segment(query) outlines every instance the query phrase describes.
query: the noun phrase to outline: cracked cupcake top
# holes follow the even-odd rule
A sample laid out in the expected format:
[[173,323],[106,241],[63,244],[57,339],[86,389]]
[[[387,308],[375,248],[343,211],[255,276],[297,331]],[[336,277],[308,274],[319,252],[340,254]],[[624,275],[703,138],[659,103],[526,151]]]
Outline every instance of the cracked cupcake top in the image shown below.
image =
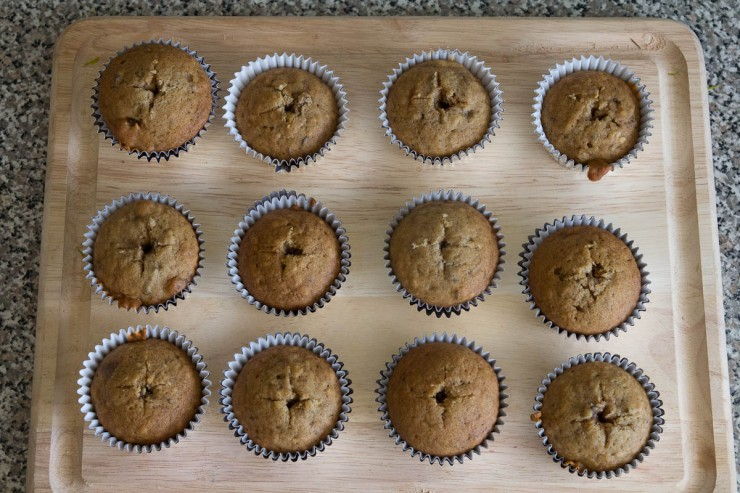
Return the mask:
[[232,396],[233,412],[249,437],[256,443],[269,450],[277,452],[294,452],[308,450],[328,436],[338,421],[342,403],[340,385],[336,374],[327,361],[305,348],[284,345],[271,347],[258,353],[246,362],[235,381]]
[[339,241],[333,228],[316,214],[295,206],[269,212],[256,221],[246,232],[240,244],[237,263],[238,271],[244,285],[251,295],[268,306],[285,310],[295,310],[310,306],[324,295],[338,275],[341,265],[341,253]]
[[319,151],[324,144],[334,135],[338,122],[338,106],[332,89],[314,74],[298,68],[276,68],[261,73],[252,79],[241,92],[236,106],[235,117],[238,131],[251,148],[269,157],[287,160],[301,158]]
[[202,384],[194,364],[184,351],[167,341],[160,339],[146,339],[141,341],[127,342],[118,346],[106,355],[96,370],[91,385],[91,400],[101,425],[116,438],[129,443],[142,445],[159,443],[181,432],[193,418],[201,402]]
[[173,207],[150,200],[138,200],[124,205],[112,213],[101,225],[96,235],[92,253],[94,274],[107,293],[118,302],[119,307],[136,309],[142,306],[153,306],[166,301],[184,290],[193,278],[197,269],[199,258],[199,246],[195,230],[187,218]]
[[170,45],[144,44],[132,48],[111,60],[100,77],[98,103],[102,118],[116,139],[124,149],[140,151],[167,151],[178,147],[196,136],[208,120],[212,106],[211,81],[197,60],[181,49]]
[[608,231],[592,226],[574,226],[561,229],[548,236],[534,251],[529,267],[528,284],[535,303],[547,318],[562,328],[579,334],[599,334],[609,331],[623,322],[631,315],[637,304],[641,290],[641,274],[631,250],[623,241]]
[[406,145],[418,153],[426,156],[439,157],[448,156],[476,145],[486,134],[491,118],[491,97],[478,78],[460,63],[449,60],[431,60],[412,66],[401,74],[390,88],[387,100],[386,112],[393,133]]
[[453,456],[467,452],[483,442],[492,430],[498,417],[499,399],[498,380],[491,366],[480,356],[465,346],[451,343],[435,342],[420,345],[412,349],[399,360],[387,384],[386,399],[389,416],[392,424],[403,440],[416,449],[429,454],[444,457]]
[[472,206],[459,201],[433,201],[416,206],[398,224],[391,235],[389,255],[393,272],[405,289],[422,301],[435,306],[448,307],[469,301],[485,290],[492,280],[497,265],[499,253],[494,230],[486,217]]
[[544,395],[540,417],[546,436],[556,452],[579,470],[605,471],[614,469],[629,462],[638,455],[648,440],[653,420],[651,404],[643,387],[633,376],[614,364],[602,362],[587,362],[569,368],[551,382]]
[[557,81],[545,94],[541,116],[543,129],[549,141],[557,150],[579,163],[589,165],[589,178],[596,181],[603,176],[608,164],[618,160],[629,152],[637,141],[640,122],[640,101],[635,88],[625,81],[613,75],[599,71],[577,71]]

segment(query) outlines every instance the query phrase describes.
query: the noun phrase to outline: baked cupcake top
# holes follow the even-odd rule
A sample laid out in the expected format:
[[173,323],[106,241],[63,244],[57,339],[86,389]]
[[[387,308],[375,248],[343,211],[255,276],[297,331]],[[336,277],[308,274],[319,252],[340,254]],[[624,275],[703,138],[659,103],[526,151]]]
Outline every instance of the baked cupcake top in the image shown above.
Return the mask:
[[545,434],[556,452],[579,470],[605,471],[617,468],[629,462],[638,455],[648,440],[653,420],[651,404],[643,387],[633,376],[614,364],[602,362],[587,362],[569,368],[551,382],[543,397],[540,417]]
[[499,387],[497,378],[492,368],[482,357],[466,347],[452,343],[434,342],[420,345],[412,349],[399,360],[388,381],[386,392],[386,402],[391,423],[403,440],[416,449],[427,454],[444,457],[453,456],[467,452],[483,442],[492,430],[498,418],[499,404]]
[[329,224],[312,212],[294,206],[290,208],[271,211],[260,218],[246,231],[239,248],[237,266],[242,282],[251,295],[270,307],[286,310],[296,310],[313,305],[326,293],[340,271],[341,261],[340,245],[335,232]]
[[118,346],[105,356],[96,370],[91,385],[91,398],[93,406],[101,425],[116,438],[125,442],[142,445],[159,443],[183,431],[195,415],[201,401],[202,385],[199,375],[192,361],[183,350],[163,339],[146,339],[141,341],[127,342]]
[[419,299],[431,305],[442,307],[450,307],[470,300],[485,290],[493,278],[498,261],[499,253],[495,232],[487,218],[472,206],[459,201],[434,201],[422,204],[412,209],[399,223],[391,234],[389,252],[390,263],[394,274],[404,288]]
[[99,85],[98,106],[104,122],[123,149],[141,151],[167,151],[178,147],[196,136],[206,123],[210,115],[212,107],[212,91],[210,79],[197,60],[181,49],[170,45],[152,44],[143,44],[130,49],[112,59],[101,75]]
[[430,60],[413,66],[403,72],[391,86],[387,97],[386,112],[392,131],[405,145],[423,156],[444,157],[474,146],[485,136],[491,119],[491,104],[490,95],[478,78],[460,63],[448,60]]
[[243,139],[255,150],[267,156],[283,160],[297,159],[318,152],[321,148],[333,135],[337,127],[339,115],[337,102],[331,88],[317,76],[304,70],[295,68],[276,68],[261,73],[252,79],[241,92],[236,106],[235,115],[237,128]]
[[277,452],[294,452],[308,450],[329,435],[338,421],[342,403],[340,385],[336,374],[327,361],[305,348],[285,345],[271,347],[258,353],[247,361],[235,381],[232,396],[233,412],[249,437],[256,443],[269,450]]
[[580,334],[599,334],[609,331],[623,322],[631,315],[637,304],[641,291],[641,274],[634,257],[628,246],[611,232],[592,226],[571,226],[557,231],[545,238],[533,253],[529,267],[528,284],[535,303],[545,316],[561,328]]
[[93,245],[93,272],[106,293],[118,302],[118,307],[135,309],[141,306],[152,306],[163,303],[185,289],[194,277],[199,261],[199,245],[195,231],[189,220],[173,207],[150,200],[138,200],[124,205],[112,213],[100,226]]
[[607,165],[616,161],[626,155],[634,146],[637,141],[640,123],[640,100],[635,88],[625,81],[613,75],[599,71],[577,71],[559,80],[545,93],[541,115],[543,129],[550,143],[559,151],[575,161],[590,166],[589,178],[599,179],[608,168]]

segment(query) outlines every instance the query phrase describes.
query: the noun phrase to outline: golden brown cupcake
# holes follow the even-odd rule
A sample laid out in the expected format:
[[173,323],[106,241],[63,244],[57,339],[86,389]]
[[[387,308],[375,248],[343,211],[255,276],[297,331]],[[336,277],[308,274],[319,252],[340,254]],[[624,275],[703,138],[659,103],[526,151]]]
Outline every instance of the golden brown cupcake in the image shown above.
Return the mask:
[[201,401],[202,385],[199,375],[192,361],[184,351],[167,341],[160,339],[146,339],[141,341],[127,342],[118,346],[105,356],[96,370],[91,383],[91,401],[101,425],[117,439],[134,444],[143,445],[159,443],[183,431],[195,415]]
[[331,88],[314,74],[298,68],[276,68],[264,72],[253,78],[241,92],[236,106],[235,117],[237,128],[243,139],[255,150],[269,157],[286,160],[295,159],[310,155],[319,151],[332,136],[337,128],[339,113],[337,102]]
[[421,155],[435,157],[445,157],[474,146],[485,136],[491,119],[491,104],[490,95],[478,78],[460,63],[449,60],[430,60],[413,66],[403,72],[390,87],[387,100],[386,113],[393,133],[407,146]]
[[399,223],[391,233],[389,255],[392,271],[405,290],[428,304],[440,307],[451,307],[473,299],[485,290],[493,278],[498,261],[499,253],[496,236],[491,224],[483,214],[468,204],[458,201],[431,201],[413,208]]
[[272,346],[258,353],[247,361],[235,381],[232,396],[233,412],[251,440],[263,447],[274,452],[294,452],[307,450],[316,445],[329,435],[339,419],[342,404],[340,384],[336,374],[328,362],[307,349],[299,346]]
[[481,356],[464,346],[452,343],[434,342],[420,345],[410,350],[399,360],[388,381],[386,392],[387,409],[391,423],[402,439],[417,450],[434,456],[449,457],[465,453],[484,442],[493,429],[498,417],[499,405],[499,389],[498,380],[492,367]]
[[208,121],[212,107],[212,88],[209,76],[196,59],[181,49],[173,46],[152,43],[136,46],[113,58],[102,73],[99,82],[98,105],[102,119],[122,148],[137,151],[167,151],[178,147],[195,137]]
[[168,300],[184,290],[192,280],[197,270],[199,259],[199,246],[195,230],[186,217],[173,207],[150,200],[139,200],[123,205],[106,218],[99,228],[93,244],[92,261],[94,274],[106,293],[116,300],[121,308],[138,308],[142,306],[155,306]]
[[577,162],[589,166],[589,179],[599,179],[609,169],[608,165],[625,156],[634,146],[638,139],[640,120],[640,100],[636,89],[627,82],[613,75],[599,71],[577,71],[557,81],[545,94],[542,108],[541,119],[544,132],[551,144],[560,152]]
[[552,381],[544,394],[540,416],[546,437],[557,453],[565,459],[566,465],[571,464],[579,470],[608,471],[629,463],[641,452],[649,437],[653,419],[651,404],[643,387],[632,375],[614,364],[602,362],[587,362],[567,369]]
[[313,305],[326,293],[340,271],[341,253],[339,241],[332,227],[316,214],[294,206],[290,208],[271,211],[260,218],[246,231],[239,247],[238,258],[238,271],[245,288],[259,301],[270,307],[286,310],[297,310]]
[[561,229],[546,237],[533,253],[529,267],[528,284],[535,303],[545,317],[563,329],[580,334],[601,334],[615,328],[629,317],[636,307],[641,291],[641,274],[630,248],[620,239],[610,232],[594,226],[572,226]]

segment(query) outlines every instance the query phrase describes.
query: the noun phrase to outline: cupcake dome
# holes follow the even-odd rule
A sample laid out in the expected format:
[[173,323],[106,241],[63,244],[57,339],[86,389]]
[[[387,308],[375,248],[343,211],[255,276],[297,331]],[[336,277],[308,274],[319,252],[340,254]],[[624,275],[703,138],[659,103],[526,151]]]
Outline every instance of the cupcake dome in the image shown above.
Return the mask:
[[251,440],[265,449],[279,453],[299,452],[309,450],[330,435],[338,420],[342,407],[342,394],[336,373],[328,362],[304,347],[281,345],[268,348],[258,353],[248,360],[235,379],[232,395],[233,413]]
[[296,207],[272,210],[260,218],[246,231],[240,245],[238,255],[238,272],[245,287],[254,298],[271,307],[283,310],[297,310],[313,305],[325,294],[339,273],[341,265],[341,248],[335,232],[327,222],[312,212]]
[[614,364],[601,361],[590,361],[568,368],[551,382],[544,394],[540,415],[543,431],[554,451],[577,470],[602,471],[613,470],[631,462],[644,448],[650,436],[653,419],[653,413],[650,401],[642,384],[625,370]]
[[124,150],[146,152],[161,152],[173,150],[193,139],[204,127],[210,116],[213,103],[212,84],[208,74],[197,60],[183,49],[168,44],[146,43],[129,49],[112,59],[100,76],[97,100],[100,116],[115,139]]
[[559,80],[547,91],[544,98],[541,117],[543,129],[548,139],[556,149],[577,162],[589,165],[589,177],[598,179],[596,175],[598,168],[608,170],[608,165],[626,155],[634,146],[637,141],[640,124],[640,100],[636,91],[629,83],[609,73],[597,71],[577,71]]
[[104,219],[95,236],[92,246],[92,270],[103,290],[123,308],[138,308],[160,305],[183,292],[189,285],[196,274],[200,259],[200,246],[194,226],[185,215],[170,205],[151,200],[135,200],[123,204]]
[[487,133],[491,118],[491,102],[489,93],[477,77],[464,66],[456,61],[439,59],[426,61],[413,66],[401,74],[389,89],[386,107],[388,121],[398,139],[420,155],[436,157],[448,156],[477,145]]
[[475,208],[462,201],[431,201],[415,207],[400,221],[391,234],[389,252],[390,264],[394,274],[404,288],[417,298],[430,305],[441,307],[450,307],[469,301],[483,292],[491,283],[498,263],[499,253],[496,235],[489,220]]
[[489,363],[482,357],[463,345],[444,342],[429,342],[413,348],[401,357],[388,380],[386,394],[387,409],[390,421],[400,437],[416,450],[436,457],[449,457],[464,454],[484,442],[493,430],[499,415],[499,384],[497,376]]
[[236,126],[243,139],[256,151],[271,158],[286,160],[302,158],[318,152],[335,133],[339,117],[338,105],[331,88],[318,77],[310,72],[297,68],[285,67],[272,69],[261,73],[249,82],[240,94],[235,111]]
[[561,328],[574,333],[588,335],[605,333],[620,325],[631,316],[637,305],[641,295],[641,272],[629,247],[614,234],[604,229],[588,225],[565,227],[547,236],[532,254],[528,276],[528,287],[536,305],[545,317]]
[[190,358],[184,351],[167,340],[151,338],[121,344],[105,356],[95,371],[90,388],[92,404],[101,426],[117,439],[134,445],[149,445],[163,442],[183,431],[194,417],[201,403],[202,384],[199,374]]

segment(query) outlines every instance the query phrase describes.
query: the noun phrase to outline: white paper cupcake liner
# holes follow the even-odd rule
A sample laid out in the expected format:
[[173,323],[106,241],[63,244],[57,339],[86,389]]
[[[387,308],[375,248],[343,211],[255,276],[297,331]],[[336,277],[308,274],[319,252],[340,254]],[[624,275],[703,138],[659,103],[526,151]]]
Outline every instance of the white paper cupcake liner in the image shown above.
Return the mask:
[[[220,401],[225,420],[239,442],[256,455],[276,461],[291,461],[304,460],[322,452],[338,438],[340,432],[344,430],[351,409],[352,397],[351,381],[337,355],[316,340],[305,335],[287,332],[267,335],[252,342],[247,346],[242,347],[240,352],[235,354],[233,360],[228,363],[228,368],[224,373],[222,384]],[[328,362],[334,371],[339,382],[342,396],[342,405],[338,420],[330,433],[317,444],[306,450],[290,452],[278,452],[267,449],[254,442],[248,435],[245,429],[239,422],[233,411],[231,396],[236,379],[248,360],[260,352],[275,346],[296,346],[305,348]]]
[[[81,405],[81,411],[84,415],[84,421],[89,423],[88,427],[108,445],[128,452],[143,453],[148,453],[166,448],[178,443],[200,422],[211,393],[209,389],[211,383],[208,379],[209,373],[206,369],[206,365],[196,347],[183,335],[166,327],[153,326],[149,325],[143,326],[139,325],[112,333],[90,352],[79,373],[82,377],[77,380],[79,387],[77,392],[81,397],[77,400]],[[199,374],[202,389],[200,404],[195,414],[186,427],[176,435],[156,444],[140,445],[122,441],[107,431],[99,421],[91,397],[91,384],[96,370],[104,358],[115,348],[130,341],[142,340],[142,333],[145,339],[152,338],[165,340],[173,344],[185,352],[191,359],[195,368]]]
[[640,99],[640,124],[637,142],[627,154],[619,159],[609,164],[612,171],[617,167],[622,168],[641,151],[648,142],[653,125],[654,113],[649,93],[638,77],[627,67],[610,59],[591,56],[582,58],[573,58],[555,66],[544,75],[536,90],[533,107],[532,120],[538,140],[542,143],[551,156],[564,167],[584,171],[588,171],[588,165],[579,163],[557,150],[550,142],[546,136],[541,121],[541,114],[544,97],[549,88],[562,78],[576,71],[601,71],[615,76],[629,83],[637,89]]
[[[662,402],[659,398],[659,393],[644,372],[633,363],[617,354],[599,353],[574,356],[546,375],[542,381],[535,399],[533,419],[537,432],[553,461],[559,463],[562,468],[566,468],[572,473],[598,479],[617,477],[627,473],[645,459],[658,441],[664,424]],[[587,469],[579,469],[565,458],[559,455],[547,438],[541,419],[542,400],[551,382],[569,368],[588,362],[595,362],[593,361],[610,363],[622,368],[635,378],[642,386],[647,394],[652,410],[653,419],[650,434],[646,443],[638,455],[629,462],[615,469],[603,471],[595,471]]]
[[[575,336],[576,340],[599,341],[602,337],[607,340],[612,335],[617,337],[620,331],[626,331],[628,327],[635,325],[635,320],[641,318],[640,312],[647,310],[645,306],[649,301],[648,296],[651,292],[649,288],[650,280],[648,279],[649,273],[646,269],[647,264],[642,261],[643,255],[639,253],[638,247],[634,245],[634,241],[627,238],[627,234],[622,234],[620,228],[615,229],[611,223],[606,224],[604,220],[583,215],[575,216],[569,218],[565,217],[553,221],[553,224],[546,223],[542,228],[538,228],[535,232],[523,246],[523,250],[519,255],[523,259],[517,263],[521,268],[518,275],[523,279],[518,283],[524,287],[522,292],[525,296],[530,308],[543,323],[561,333],[566,333],[568,337]],[[630,316],[624,321],[615,327],[605,332],[598,334],[583,334],[574,332],[559,326],[550,320],[537,306],[529,286],[529,268],[533,254],[537,248],[548,236],[561,229],[574,226],[593,226],[610,232],[625,243],[634,257],[641,276],[641,291],[636,305]]]
[[[336,142],[347,125],[349,110],[346,92],[338,77],[328,67],[310,58],[293,54],[279,54],[275,53],[249,62],[237,72],[232,80],[223,106],[225,126],[238,144],[250,156],[274,166],[275,171],[285,171],[289,172],[293,169],[313,163],[326,154]],[[265,155],[252,148],[243,138],[237,129],[235,113],[238,101],[242,90],[258,75],[271,69],[288,67],[302,69],[316,76],[331,88],[336,100],[339,115],[335,132],[329,140],[315,153],[297,158],[286,160]]]
[[[256,202],[252,208],[245,215],[232,236],[227,255],[227,273],[237,292],[252,305],[263,312],[281,316],[290,316],[305,315],[309,312],[313,313],[331,300],[346,279],[351,263],[350,245],[345,231],[340,222],[332,212],[314,199],[303,194],[299,194],[295,191],[280,190],[272,193]],[[340,262],[340,271],[324,295],[317,301],[311,305],[300,309],[286,310],[272,307],[258,300],[250,294],[244,285],[238,270],[238,253],[241,242],[248,229],[258,220],[267,213],[280,209],[286,209],[295,206],[299,207],[315,214],[332,227],[340,244],[341,257]]]
[[[490,295],[500,279],[503,268],[505,254],[503,236],[497,222],[497,218],[478,200],[453,190],[441,190],[415,197],[401,208],[388,226],[384,247],[386,266],[387,272],[397,292],[401,293],[404,298],[409,300],[410,305],[415,305],[419,311],[425,311],[427,315],[445,316],[449,317],[453,314],[458,315],[463,311],[468,311],[471,306],[477,306],[479,302],[484,301],[486,295]],[[403,286],[393,270],[390,258],[390,243],[393,232],[403,218],[407,215],[416,207],[422,204],[436,201],[456,201],[465,203],[473,207],[486,217],[495,233],[499,254],[497,265],[492,278],[486,289],[471,300],[449,307],[442,307],[430,304],[416,297]]]
[[202,136],[213,119],[218,99],[219,82],[216,78],[215,72],[211,69],[211,65],[206,63],[203,57],[199,56],[197,52],[171,39],[159,39],[137,43],[123,49],[110,58],[98,75],[93,90],[91,107],[93,111],[94,125],[98,127],[98,132],[103,134],[105,139],[110,140],[113,146],[118,146],[121,150],[125,150],[105,122],[101,114],[98,101],[99,93],[99,85],[102,74],[113,59],[131,49],[144,44],[156,44],[173,46],[182,50],[197,60],[210,79],[212,100],[211,110],[208,120],[195,136],[177,147],[166,151],[157,151],[127,150],[128,154],[136,154],[138,159],[145,158],[149,161],[156,159],[158,163],[163,158],[166,162],[173,156],[178,157],[181,152],[187,152],[190,145],[195,145],[195,139]]
[[[499,432],[504,423],[503,419],[506,415],[505,409],[508,405],[505,400],[509,397],[505,392],[507,386],[503,384],[504,377],[494,358],[480,346],[475,343],[457,335],[435,333],[406,343],[393,357],[391,361],[386,363],[386,369],[380,372],[381,377],[377,382],[378,386],[375,391],[378,395],[375,400],[380,404],[378,408],[385,429],[389,430],[389,435],[394,441],[396,445],[402,446],[403,451],[408,451],[412,457],[418,457],[421,462],[427,461],[431,464],[437,463],[441,465],[448,464],[453,466],[455,462],[462,463],[466,459],[470,460],[475,455],[480,455],[482,448],[488,448],[489,444],[494,441],[494,435]],[[495,373],[499,384],[499,398],[498,415],[493,428],[483,441],[472,449],[464,453],[453,456],[443,456],[433,455],[417,450],[403,439],[392,424],[386,403],[387,386],[393,372],[399,361],[412,349],[424,344],[432,342],[439,342],[457,344],[468,348],[483,358],[491,367]]]
[[[397,144],[406,154],[424,163],[437,164],[450,164],[483,148],[485,144],[490,142],[495,133],[495,129],[500,127],[503,110],[503,95],[495,76],[482,60],[465,52],[454,50],[438,49],[433,51],[424,52],[415,54],[398,65],[383,83],[383,88],[380,92],[379,107],[381,125],[392,144]],[[432,60],[450,60],[460,63],[479,79],[489,94],[491,103],[491,116],[487,130],[482,139],[473,146],[447,156],[428,156],[418,153],[400,140],[395,134],[388,119],[386,112],[387,98],[391,87],[402,73],[417,64]]]
[[103,222],[114,212],[124,205],[133,202],[141,200],[148,200],[171,206],[179,212],[189,221],[193,228],[199,245],[199,255],[198,264],[192,279],[184,289],[165,302],[154,305],[142,305],[136,309],[137,314],[143,311],[148,314],[153,310],[156,314],[161,309],[166,310],[171,306],[175,306],[178,300],[183,300],[187,294],[191,292],[193,287],[197,285],[197,280],[200,276],[200,272],[203,267],[204,253],[204,242],[202,232],[199,224],[195,223],[195,218],[187,208],[172,197],[154,192],[136,192],[119,198],[108,204],[94,216],[87,228],[82,245],[83,262],[87,280],[89,279],[95,293],[100,295],[102,299],[113,305],[117,300],[107,292],[102,284],[97,278],[94,271],[93,260],[94,243],[98,232]]

